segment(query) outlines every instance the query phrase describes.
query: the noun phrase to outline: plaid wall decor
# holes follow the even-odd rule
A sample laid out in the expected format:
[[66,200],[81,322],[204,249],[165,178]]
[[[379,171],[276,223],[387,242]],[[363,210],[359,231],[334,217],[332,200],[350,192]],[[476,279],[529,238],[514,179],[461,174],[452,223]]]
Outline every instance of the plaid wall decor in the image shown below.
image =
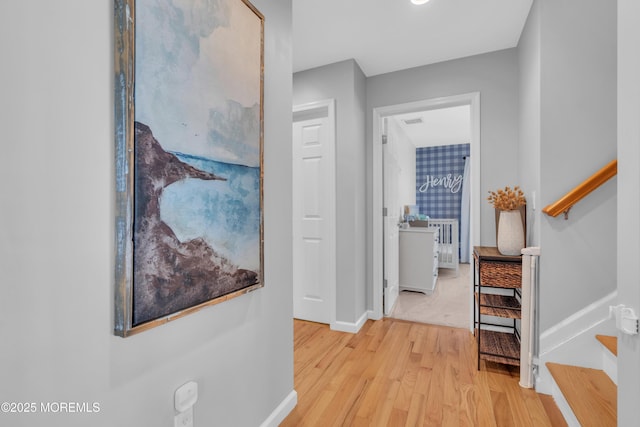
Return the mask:
[[470,155],[470,144],[451,145],[416,148],[416,203],[419,208],[419,213],[427,215],[431,218],[442,218],[457,219],[460,223],[460,216],[462,189],[462,178],[464,171],[464,157]]

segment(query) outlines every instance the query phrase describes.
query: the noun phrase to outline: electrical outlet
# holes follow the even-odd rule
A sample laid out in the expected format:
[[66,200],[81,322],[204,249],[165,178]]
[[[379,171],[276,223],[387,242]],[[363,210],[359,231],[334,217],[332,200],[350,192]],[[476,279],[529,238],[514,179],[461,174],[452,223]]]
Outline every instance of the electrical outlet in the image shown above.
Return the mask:
[[185,412],[189,408],[190,408],[197,402],[198,396],[198,384],[193,381],[189,381],[178,388],[175,392],[174,398],[174,402],[175,408],[177,412]]
[[174,427],[193,427],[194,424],[193,419],[193,407],[190,408],[183,412],[178,413],[174,418]]

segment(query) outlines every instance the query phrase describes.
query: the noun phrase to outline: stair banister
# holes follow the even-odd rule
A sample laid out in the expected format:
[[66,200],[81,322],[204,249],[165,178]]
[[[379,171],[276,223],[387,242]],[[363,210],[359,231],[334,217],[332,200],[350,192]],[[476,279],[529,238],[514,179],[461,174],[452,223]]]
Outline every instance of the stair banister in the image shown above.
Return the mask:
[[554,203],[545,207],[542,212],[553,217],[555,217],[562,213],[566,214],[564,219],[568,219],[568,211],[579,201],[617,174],[617,159],[614,159],[590,177],[570,191]]

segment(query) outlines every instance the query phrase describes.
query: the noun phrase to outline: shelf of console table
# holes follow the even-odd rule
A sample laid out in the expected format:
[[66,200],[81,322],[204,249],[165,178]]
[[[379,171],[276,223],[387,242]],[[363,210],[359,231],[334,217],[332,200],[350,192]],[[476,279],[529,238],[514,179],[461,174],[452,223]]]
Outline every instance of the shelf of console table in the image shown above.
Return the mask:
[[[519,300],[515,296],[501,295],[482,293],[479,296],[477,291],[476,294],[476,302],[480,309],[480,314],[498,317],[516,319],[521,319],[521,305]],[[478,296],[480,300],[478,303]]]
[[512,333],[500,332],[485,330],[480,330],[480,337],[479,341],[480,345],[479,351],[482,359],[504,364],[520,366],[520,342],[516,335]]

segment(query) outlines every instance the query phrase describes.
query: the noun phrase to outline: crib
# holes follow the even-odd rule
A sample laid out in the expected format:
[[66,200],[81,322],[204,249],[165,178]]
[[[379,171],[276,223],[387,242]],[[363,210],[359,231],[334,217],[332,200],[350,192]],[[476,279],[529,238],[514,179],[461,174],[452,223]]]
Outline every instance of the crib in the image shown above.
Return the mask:
[[439,268],[443,268],[454,269],[457,276],[459,265],[459,236],[458,219],[436,219],[430,218],[428,221],[428,228],[439,228],[439,255],[438,260],[439,264]]

